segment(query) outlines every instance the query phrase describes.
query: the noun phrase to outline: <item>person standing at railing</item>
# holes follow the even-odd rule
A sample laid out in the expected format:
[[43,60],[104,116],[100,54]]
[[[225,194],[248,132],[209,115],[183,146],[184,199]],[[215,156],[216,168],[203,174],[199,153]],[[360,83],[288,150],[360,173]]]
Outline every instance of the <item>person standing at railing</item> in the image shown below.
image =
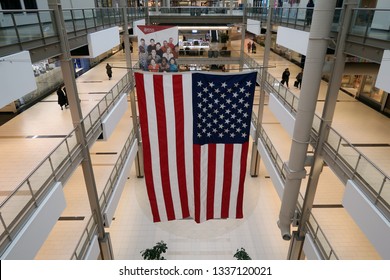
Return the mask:
[[308,4],[305,6],[307,7],[306,14],[306,23],[309,27],[311,25],[312,17],[313,16],[314,4],[313,0],[309,0]]

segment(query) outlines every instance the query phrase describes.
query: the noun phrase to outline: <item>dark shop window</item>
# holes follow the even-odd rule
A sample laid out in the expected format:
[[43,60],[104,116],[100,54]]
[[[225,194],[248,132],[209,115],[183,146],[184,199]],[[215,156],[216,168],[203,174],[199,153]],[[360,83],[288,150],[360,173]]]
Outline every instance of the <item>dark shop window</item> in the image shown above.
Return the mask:
[[21,4],[19,0],[0,0],[1,6],[3,10],[13,10],[22,9]]
[[39,8],[37,6],[36,0],[24,0],[24,3],[25,9],[35,9]]

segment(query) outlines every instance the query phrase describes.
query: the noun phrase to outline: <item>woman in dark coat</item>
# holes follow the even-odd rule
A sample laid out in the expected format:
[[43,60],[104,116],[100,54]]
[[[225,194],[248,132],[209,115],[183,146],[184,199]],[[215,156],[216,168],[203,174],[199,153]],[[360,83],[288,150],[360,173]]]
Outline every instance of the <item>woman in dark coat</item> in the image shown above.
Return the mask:
[[66,95],[64,91],[63,91],[61,87],[60,86],[57,90],[58,102],[59,106],[60,105],[62,111],[64,105],[66,109],[68,105],[68,100]]
[[112,77],[112,68],[107,62],[106,68],[106,72],[109,78],[110,81]]

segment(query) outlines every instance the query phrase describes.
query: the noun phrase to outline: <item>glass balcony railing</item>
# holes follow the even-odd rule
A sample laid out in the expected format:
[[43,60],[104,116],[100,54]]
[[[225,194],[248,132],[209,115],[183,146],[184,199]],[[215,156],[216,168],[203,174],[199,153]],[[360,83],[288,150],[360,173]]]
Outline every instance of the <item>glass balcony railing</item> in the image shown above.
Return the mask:
[[243,16],[243,8],[215,7],[209,7],[203,6],[205,7],[191,6],[178,6],[176,7],[159,7],[157,10],[156,7],[149,7],[148,11],[150,15],[165,15],[170,16],[168,15],[194,16],[198,16],[207,15],[211,16],[216,15],[214,16],[223,15],[232,15]]
[[[80,145],[77,141],[76,130],[73,130],[27,177],[0,205],[0,220],[1,224],[0,231],[0,253],[4,250],[13,239],[22,224],[28,216],[38,208],[41,202],[41,198],[54,183],[59,180],[64,173],[80,155],[81,151]],[[113,87],[82,121],[85,127],[86,136],[89,141],[96,130],[102,129],[100,127],[102,117],[110,111],[116,103],[123,89],[130,84],[133,85],[132,76],[128,73]]]
[[362,38],[364,43],[368,39],[377,39],[386,41],[390,41],[390,9],[354,9],[353,12],[352,21],[350,25],[349,34],[358,36]]
[[[0,17],[2,20],[0,24],[0,47],[10,45],[23,43],[35,40],[58,36],[55,18],[53,10],[0,10]],[[112,8],[95,8],[93,9],[63,9],[63,15],[65,23],[65,28],[68,34],[77,32],[93,28],[98,29],[116,26],[123,25],[122,9]],[[145,17],[143,8],[126,8],[129,23]]]
[[[302,8],[293,7],[289,8],[272,8],[272,16],[271,20],[272,24],[276,25],[280,25],[296,29],[306,30],[310,30],[310,21],[306,18],[307,8]],[[267,21],[267,17],[269,10],[268,8],[252,7],[246,9],[247,13],[247,17],[251,19],[257,20],[264,23]],[[332,26],[332,31],[338,31],[342,12],[342,8],[336,8],[335,11]]]

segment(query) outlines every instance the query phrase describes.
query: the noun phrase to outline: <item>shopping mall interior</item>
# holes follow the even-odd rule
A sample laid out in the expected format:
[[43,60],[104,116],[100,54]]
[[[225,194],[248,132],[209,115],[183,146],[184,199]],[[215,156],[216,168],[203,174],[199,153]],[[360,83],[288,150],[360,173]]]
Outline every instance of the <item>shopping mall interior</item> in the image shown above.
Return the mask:
[[[142,252],[162,241],[168,246],[163,258],[170,260],[233,260],[237,251],[244,249],[252,260],[390,260],[390,80],[390,5],[387,0],[315,0],[312,8],[307,6],[308,1],[240,0],[223,1],[53,0],[11,1],[0,0],[0,96],[0,192],[1,196],[0,213],[1,227],[0,260],[143,260]],[[174,54],[178,70],[163,70],[161,65],[156,75],[172,75],[201,72],[228,75],[251,71],[257,71],[243,199],[243,218],[211,219],[198,224],[191,218],[154,222],[146,184],[142,136],[139,129],[139,110],[134,73],[151,70],[148,57],[144,66],[139,26],[174,29]],[[66,87],[67,104],[59,104],[58,89]],[[300,86],[293,85],[300,71],[303,76]],[[282,83],[286,68],[290,73],[289,81]],[[111,66],[112,76],[107,73],[107,65]]]

